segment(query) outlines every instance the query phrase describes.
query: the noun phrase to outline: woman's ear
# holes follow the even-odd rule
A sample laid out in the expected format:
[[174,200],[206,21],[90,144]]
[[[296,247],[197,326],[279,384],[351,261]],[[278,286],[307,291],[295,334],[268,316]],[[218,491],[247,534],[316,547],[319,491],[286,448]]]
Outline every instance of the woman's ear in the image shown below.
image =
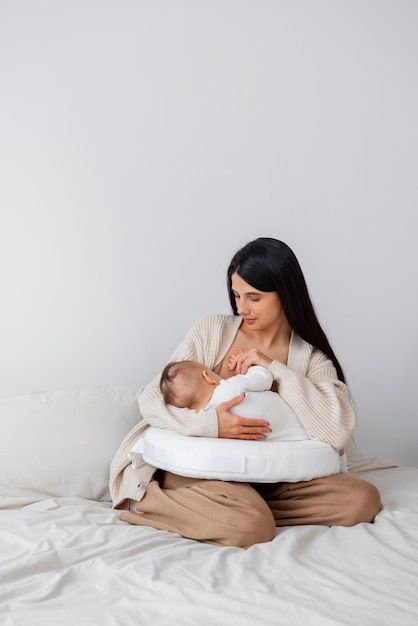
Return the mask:
[[216,374],[209,370],[202,370],[202,375],[206,383],[214,386],[218,385],[219,381],[216,377]]

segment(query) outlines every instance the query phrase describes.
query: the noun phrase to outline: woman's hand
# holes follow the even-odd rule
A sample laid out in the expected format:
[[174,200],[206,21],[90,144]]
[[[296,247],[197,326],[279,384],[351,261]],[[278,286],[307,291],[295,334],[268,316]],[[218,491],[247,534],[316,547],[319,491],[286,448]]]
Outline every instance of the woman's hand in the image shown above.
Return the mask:
[[236,355],[230,355],[228,362],[228,369],[235,372],[235,374],[246,374],[249,368],[254,365],[259,365],[268,368],[272,361],[273,360],[261,352],[256,348],[254,348],[246,352],[241,352]]
[[269,424],[266,420],[245,418],[241,417],[230,412],[231,408],[239,404],[245,397],[245,393],[239,396],[221,404],[216,409],[218,420],[218,438],[254,440],[262,440],[266,438],[266,433],[270,433],[271,429]]

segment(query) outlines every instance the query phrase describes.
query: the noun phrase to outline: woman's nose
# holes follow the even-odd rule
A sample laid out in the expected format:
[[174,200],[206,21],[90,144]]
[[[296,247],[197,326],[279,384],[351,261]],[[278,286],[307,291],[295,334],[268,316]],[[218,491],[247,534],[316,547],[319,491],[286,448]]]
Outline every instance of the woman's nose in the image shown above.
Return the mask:
[[237,307],[237,311],[240,316],[242,316],[249,312],[249,309],[248,304],[240,300]]

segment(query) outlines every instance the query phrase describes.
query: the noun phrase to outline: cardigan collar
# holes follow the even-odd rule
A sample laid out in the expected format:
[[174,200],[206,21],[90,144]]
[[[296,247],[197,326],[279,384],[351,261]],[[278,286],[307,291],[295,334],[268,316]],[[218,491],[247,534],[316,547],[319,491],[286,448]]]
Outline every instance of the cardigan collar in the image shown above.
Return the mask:
[[305,341],[292,330],[287,364],[290,369],[306,374],[307,372],[311,354],[313,349],[312,345]]
[[[290,342],[287,366],[296,371],[306,374],[311,355],[313,348],[310,344],[305,341],[292,330]],[[235,337],[241,324],[243,317],[231,315],[227,317],[224,334],[222,338],[222,352],[218,357],[218,361],[221,362]]]

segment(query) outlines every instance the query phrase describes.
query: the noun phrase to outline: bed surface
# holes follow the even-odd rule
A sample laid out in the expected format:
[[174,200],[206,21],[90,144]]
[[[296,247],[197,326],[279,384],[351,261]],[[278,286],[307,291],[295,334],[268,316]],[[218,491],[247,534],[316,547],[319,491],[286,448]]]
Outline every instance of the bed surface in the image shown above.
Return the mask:
[[137,401],[143,387],[113,387],[34,393],[0,393],[0,626],[403,626],[418,626],[418,468],[400,468],[392,461],[364,458],[352,440],[346,448],[350,472],[368,479],[380,489],[384,506],[374,523],[351,528],[311,526],[278,529],[273,541],[244,549],[212,546],[183,538],[175,534],[122,522],[111,506],[108,486],[110,461],[121,441],[141,420]]
[[4,626],[85,626],[129,626],[138,624],[188,626],[219,626],[223,624],[278,626],[283,625],[333,626],[342,625],[416,626],[418,622],[418,469],[396,467],[357,473],[372,482],[381,490],[384,507],[374,523],[351,528],[312,526],[278,529],[274,541],[247,549],[211,546],[182,538],[173,533],[130,525],[120,521],[109,503],[71,497],[51,498],[17,509],[0,511],[0,623]]

